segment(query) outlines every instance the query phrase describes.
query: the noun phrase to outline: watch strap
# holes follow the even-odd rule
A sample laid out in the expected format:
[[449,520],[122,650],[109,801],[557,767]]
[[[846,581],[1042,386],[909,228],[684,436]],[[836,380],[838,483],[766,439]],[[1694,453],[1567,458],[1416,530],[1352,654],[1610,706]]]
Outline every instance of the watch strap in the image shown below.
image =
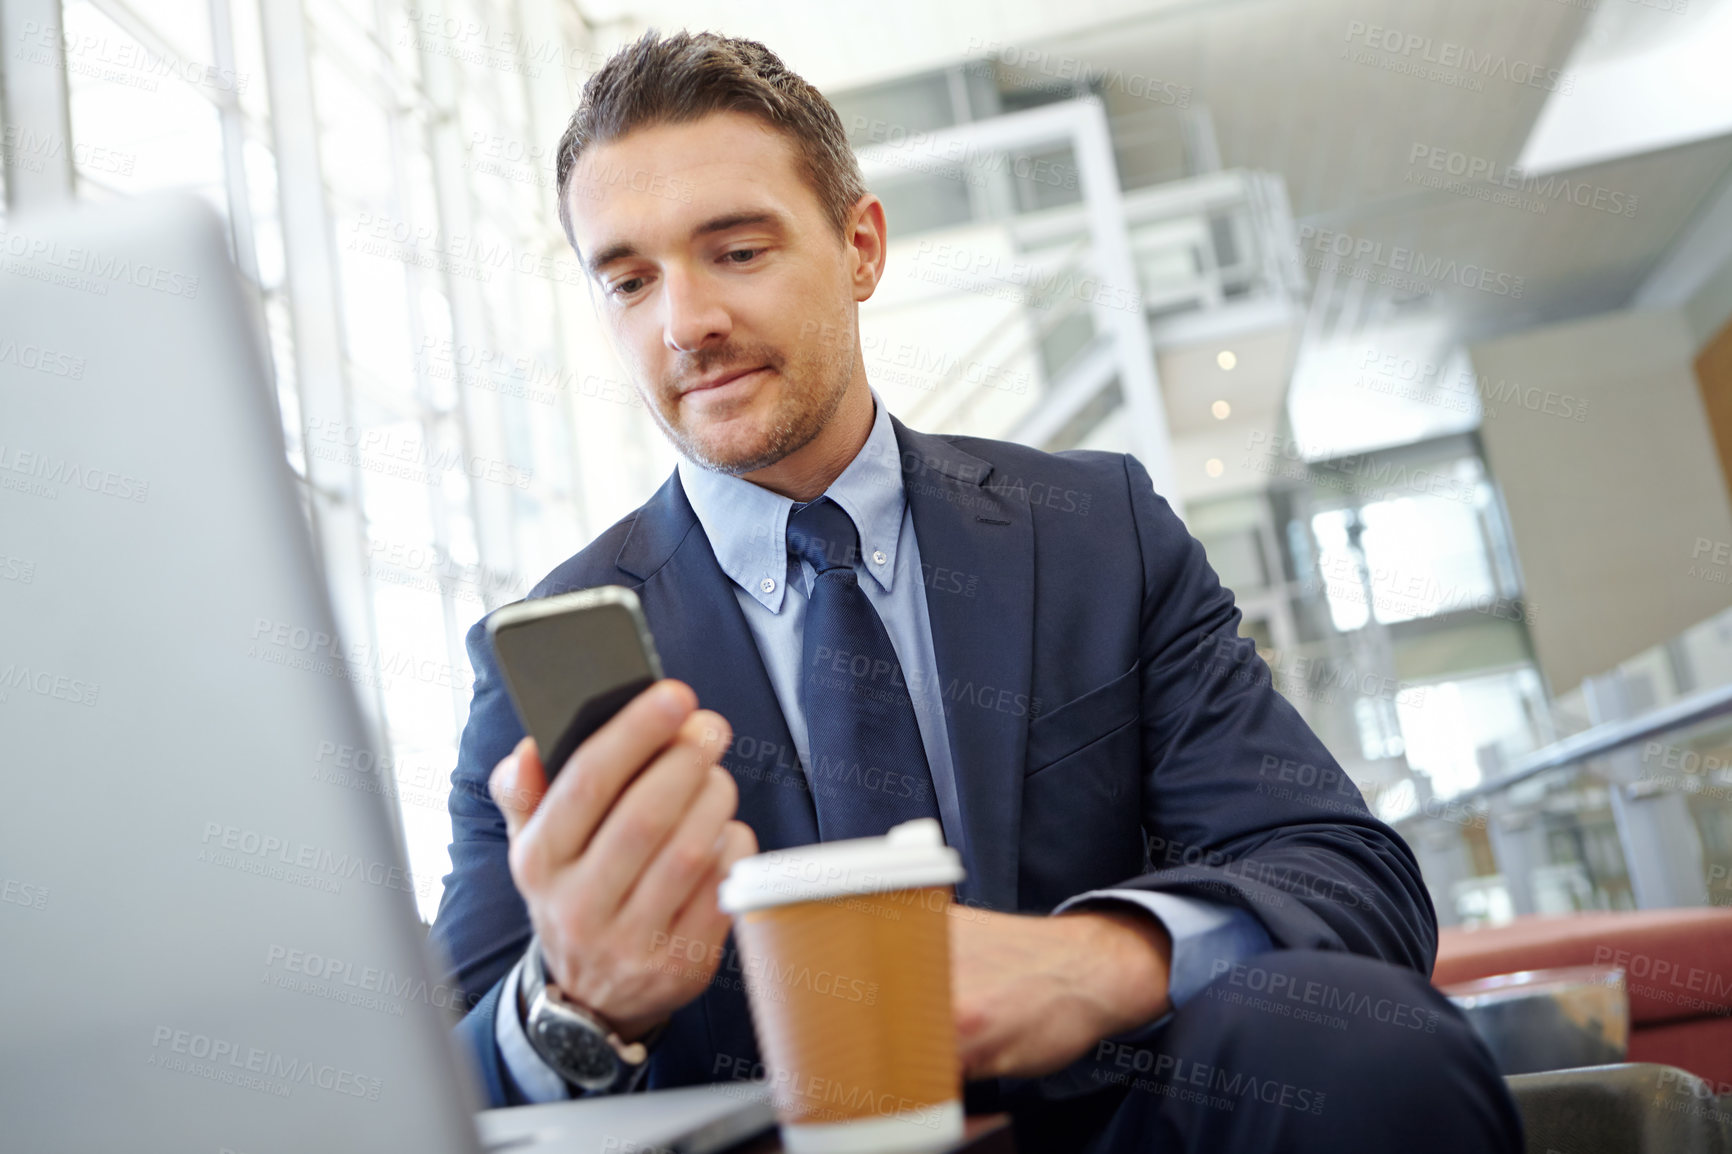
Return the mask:
[[[630,1091],[637,1088],[647,1070],[651,1049],[665,1032],[668,1022],[659,1023],[636,1042],[625,1042],[603,1016],[567,996],[549,979],[538,935],[533,935],[525,953],[516,995],[526,1038],[539,1057],[564,1080],[589,1092],[607,1094]],[[581,1077],[544,1046],[536,1018],[556,1013],[565,1025],[585,1030],[611,1050],[614,1061],[614,1076],[604,1084]]]

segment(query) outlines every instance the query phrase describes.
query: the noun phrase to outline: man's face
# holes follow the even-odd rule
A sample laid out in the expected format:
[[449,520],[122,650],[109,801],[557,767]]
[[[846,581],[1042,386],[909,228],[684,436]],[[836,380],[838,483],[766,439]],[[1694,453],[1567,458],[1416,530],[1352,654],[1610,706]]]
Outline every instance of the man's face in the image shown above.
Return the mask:
[[692,122],[646,127],[586,153],[571,175],[567,196],[577,249],[601,298],[601,311],[648,407],[678,450],[697,463],[736,475],[764,468],[810,442],[838,408],[858,363],[855,302],[860,299],[860,259],[824,215],[815,194],[798,173],[792,142],[751,116],[723,111]]

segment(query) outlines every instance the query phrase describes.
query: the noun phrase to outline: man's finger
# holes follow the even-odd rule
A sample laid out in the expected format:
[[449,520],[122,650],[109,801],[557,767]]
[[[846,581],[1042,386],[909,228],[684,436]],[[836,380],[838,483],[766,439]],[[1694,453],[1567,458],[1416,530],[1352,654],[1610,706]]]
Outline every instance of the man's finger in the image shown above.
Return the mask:
[[750,827],[737,820],[730,820],[724,827],[719,839],[723,847],[717,863],[674,917],[669,927],[670,934],[720,947],[733,923],[730,915],[721,911],[717,903],[717,889],[732,867],[733,863],[758,851],[756,837]]
[[678,737],[627,785],[583,850],[584,863],[579,867],[592,897],[611,918],[650,862],[662,852],[665,844],[713,773],[726,773],[713,767],[732,736],[725,720],[713,712],[697,711],[682,726]]
[[759,847],[755,832],[752,827],[737,819],[732,819],[725,826],[723,832],[724,844],[718,863],[719,876],[724,879],[736,862],[759,853]]
[[638,694],[583,742],[547,789],[546,804],[541,807],[532,833],[552,869],[581,856],[593,834],[630,780],[673,739],[683,723],[696,707],[696,695],[690,687],[675,679],[663,679]]
[[507,757],[501,760],[489,777],[488,786],[490,794],[506,820],[508,837],[514,840],[537,807],[546,790],[544,770],[533,737],[525,736]]
[[725,770],[712,766],[705,782],[664,844],[649,859],[622,901],[616,920],[633,925],[645,925],[658,929],[666,925],[714,867],[724,847],[723,825],[735,814],[738,790]]

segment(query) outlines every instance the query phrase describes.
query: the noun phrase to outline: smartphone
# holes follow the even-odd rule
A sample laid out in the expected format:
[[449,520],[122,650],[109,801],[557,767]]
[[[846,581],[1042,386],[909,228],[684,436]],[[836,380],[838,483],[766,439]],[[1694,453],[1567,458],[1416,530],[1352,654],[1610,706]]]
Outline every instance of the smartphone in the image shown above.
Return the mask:
[[637,594],[622,585],[600,587],[516,603],[498,609],[488,619],[488,632],[509,693],[524,729],[535,739],[549,784],[579,745],[632,698],[664,675]]

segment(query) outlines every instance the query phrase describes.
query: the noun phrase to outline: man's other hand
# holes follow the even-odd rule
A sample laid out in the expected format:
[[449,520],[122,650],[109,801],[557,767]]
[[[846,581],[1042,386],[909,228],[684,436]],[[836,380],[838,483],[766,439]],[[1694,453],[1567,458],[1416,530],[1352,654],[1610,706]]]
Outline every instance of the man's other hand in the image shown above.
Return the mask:
[[640,1037],[703,992],[719,963],[731,919],[717,908],[717,888],[735,861],[758,852],[754,833],[734,817],[739,794],[731,775],[717,763],[732,739],[731,727],[717,712],[697,709],[695,691],[680,681],[665,678],[643,691],[579,746],[549,787],[534,739],[525,737],[489,778],[489,790],[508,824],[510,870],[539,937],[550,977],[567,996],[601,1016],[628,1041]]
[[1004,914],[955,904],[949,908],[953,1009],[965,1078],[1034,1077],[1062,1069],[1102,1039],[1145,1024],[1170,1010],[1171,937],[1156,918],[1139,910],[1077,910],[1051,917]]

